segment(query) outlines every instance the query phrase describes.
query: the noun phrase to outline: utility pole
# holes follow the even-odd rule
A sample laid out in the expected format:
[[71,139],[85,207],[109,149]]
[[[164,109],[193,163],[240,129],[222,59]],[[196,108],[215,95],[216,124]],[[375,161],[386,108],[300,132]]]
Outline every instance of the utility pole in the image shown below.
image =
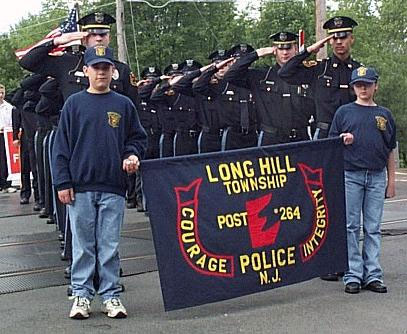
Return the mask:
[[118,56],[118,60],[122,62],[127,63],[126,50],[125,33],[124,12],[124,7],[123,0],[116,0],[116,20],[117,36]]
[[[326,36],[325,30],[322,28],[323,24],[326,20],[326,0],[315,0],[315,5],[316,27],[316,40],[318,41],[322,39]],[[325,45],[317,54],[317,59],[322,59],[327,57],[327,46]]]

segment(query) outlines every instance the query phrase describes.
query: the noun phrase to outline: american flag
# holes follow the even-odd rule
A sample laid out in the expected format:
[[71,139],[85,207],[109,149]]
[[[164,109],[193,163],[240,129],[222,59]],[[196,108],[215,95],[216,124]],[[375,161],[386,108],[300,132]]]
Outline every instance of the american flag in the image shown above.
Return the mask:
[[[74,7],[70,12],[67,20],[61,23],[60,26],[50,32],[42,39],[34,44],[24,48],[21,48],[15,51],[15,54],[18,59],[20,59],[32,49],[51,40],[56,37],[61,35],[63,33],[67,33],[74,32],[78,31],[77,18],[77,11]],[[66,47],[70,45],[78,44],[81,42],[74,41],[64,45],[60,45],[52,50],[49,54],[52,55],[57,55],[61,53]]]

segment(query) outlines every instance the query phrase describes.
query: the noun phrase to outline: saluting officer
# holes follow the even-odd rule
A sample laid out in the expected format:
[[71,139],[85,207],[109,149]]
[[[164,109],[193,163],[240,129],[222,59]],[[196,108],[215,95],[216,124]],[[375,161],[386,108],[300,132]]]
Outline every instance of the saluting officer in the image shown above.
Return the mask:
[[[225,79],[238,84],[242,82],[250,88],[253,94],[258,116],[258,127],[260,132],[258,142],[258,146],[305,140],[310,140],[307,130],[308,123],[311,116],[314,112],[314,104],[310,94],[310,90],[307,84],[289,85],[278,77],[278,70],[286,64],[297,52],[297,35],[290,32],[279,32],[270,36],[273,42],[273,46],[261,48],[248,53],[246,57],[241,58],[232,65],[225,75]],[[276,59],[276,65],[266,68],[253,69],[249,67],[252,63],[260,58],[274,55]]]
[[160,158],[165,157],[170,157],[174,156],[173,142],[177,125],[176,122],[175,112],[173,110],[173,105],[179,97],[178,93],[176,94],[174,90],[170,87],[169,80],[178,76],[182,76],[182,72],[178,63],[174,63],[167,66],[164,70],[164,75],[156,82],[153,83],[157,85],[153,90],[151,94],[150,100],[157,106],[159,114],[159,119],[162,131],[159,142],[159,154]]
[[[306,83],[311,85],[316,105],[316,114],[317,128],[313,139],[323,138],[327,137],[334,114],[339,106],[355,101],[356,97],[349,84],[353,69],[358,68],[361,64],[351,58],[351,47],[354,42],[353,29],[357,24],[353,19],[343,16],[338,16],[330,19],[324,23],[323,28],[326,29],[329,36],[315,43],[307,48],[289,61],[279,72],[279,76],[284,80],[291,84],[299,84]],[[333,53],[332,57],[321,60],[307,60],[313,53],[317,53],[324,45],[328,41],[332,47]]]
[[[88,87],[88,81],[83,72],[83,68],[84,64],[83,59],[84,49],[73,51],[67,51],[61,56],[50,56],[49,54],[55,47],[69,43],[80,39],[85,47],[91,47],[98,45],[108,46],[110,41],[110,24],[115,23],[115,19],[108,14],[98,12],[89,14],[78,20],[78,24],[82,26],[82,31],[62,34],[50,41],[36,47],[29,51],[20,61],[20,65],[31,72],[38,73],[54,77],[57,80],[65,101],[71,95]],[[132,74],[128,65],[115,60],[115,71],[111,85],[111,89],[123,94],[131,98],[135,103],[136,89],[135,90],[136,81],[135,76]]]
[[252,46],[243,43],[233,46],[227,53],[230,58],[213,65],[206,70],[194,85],[194,91],[211,98],[216,99],[219,104],[220,122],[223,128],[222,132],[221,147],[221,151],[243,148],[254,147],[257,143],[256,120],[256,112],[253,98],[248,86],[228,82],[226,76],[229,70],[227,67],[233,62],[245,56],[254,50]]
[[221,86],[226,87],[226,82],[223,82],[225,85],[219,84],[223,78],[223,76],[228,67],[223,66],[217,70],[216,65],[228,59],[229,59],[229,53],[223,49],[218,49],[211,53],[208,57],[211,61],[210,67],[201,68],[199,77],[197,79],[193,84],[193,91],[195,95],[202,96],[202,109],[200,119],[201,119],[202,129],[198,141],[198,149],[199,153],[213,152],[221,150],[221,140],[224,128],[226,128],[222,115],[225,111],[221,108],[223,107],[219,97],[221,96]]
[[[158,107],[152,102],[150,100],[152,90],[159,81],[162,74],[160,70],[157,66],[150,66],[143,69],[141,73],[141,79],[137,83],[137,102],[136,106],[140,121],[148,136],[148,145],[144,159],[152,159],[159,158],[159,141],[161,134],[161,127],[158,115]],[[127,199],[127,208],[137,208],[138,213],[146,211],[145,201],[142,190],[142,180],[139,172],[137,171],[134,176],[134,192],[131,186],[128,188]],[[129,175],[129,180],[130,182],[133,178]]]

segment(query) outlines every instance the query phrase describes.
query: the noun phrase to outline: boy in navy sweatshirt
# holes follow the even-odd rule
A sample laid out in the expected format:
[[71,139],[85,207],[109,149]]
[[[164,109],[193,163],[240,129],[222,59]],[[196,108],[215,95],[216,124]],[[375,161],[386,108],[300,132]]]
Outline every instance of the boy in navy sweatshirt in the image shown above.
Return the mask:
[[[342,136],[345,144],[344,157],[346,209],[347,232],[348,264],[349,268],[344,277],[345,293],[358,294],[362,288],[379,293],[387,293],[387,288],[383,283],[383,272],[379,262],[381,238],[380,227],[385,196],[389,198],[395,196],[395,162],[394,149],[396,145],[396,127],[391,112],[385,108],[377,105],[374,101],[374,95],[378,87],[378,75],[373,68],[360,67],[352,72],[350,84],[353,88],[357,97],[355,102],[341,106],[336,112],[330,129],[329,136]],[[359,243],[361,219],[361,212],[363,216],[363,230],[364,234],[362,254],[359,249]],[[387,169],[387,183],[386,180],[386,167]]]
[[73,237],[73,252],[71,282],[74,302],[69,317],[76,319],[89,318],[91,302],[95,294],[93,279],[96,265],[100,276],[98,293],[102,300],[102,312],[113,318],[122,318],[128,315],[119,298],[119,273],[120,261],[118,252],[119,248],[120,231],[123,221],[126,186],[126,175],[136,172],[139,166],[139,160],[143,157],[147,143],[145,131],[141,126],[134,106],[130,99],[111,90],[109,86],[114,72],[113,51],[103,46],[96,46],[86,50],[84,57],[85,65],[83,71],[88,78],[90,85],[88,89],[70,96],[64,104],[53,150],[53,180],[62,203],[67,204]]

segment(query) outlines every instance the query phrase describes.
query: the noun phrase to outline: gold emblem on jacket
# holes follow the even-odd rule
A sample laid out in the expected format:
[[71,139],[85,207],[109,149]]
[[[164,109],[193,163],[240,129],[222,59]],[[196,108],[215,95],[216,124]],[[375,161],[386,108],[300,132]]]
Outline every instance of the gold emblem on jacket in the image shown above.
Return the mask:
[[121,115],[115,112],[107,112],[108,116],[108,122],[111,127],[115,128],[119,127],[120,119],[121,119]]
[[387,119],[383,118],[385,117],[379,116],[377,116],[375,117],[376,121],[377,128],[381,131],[385,131],[386,129]]

